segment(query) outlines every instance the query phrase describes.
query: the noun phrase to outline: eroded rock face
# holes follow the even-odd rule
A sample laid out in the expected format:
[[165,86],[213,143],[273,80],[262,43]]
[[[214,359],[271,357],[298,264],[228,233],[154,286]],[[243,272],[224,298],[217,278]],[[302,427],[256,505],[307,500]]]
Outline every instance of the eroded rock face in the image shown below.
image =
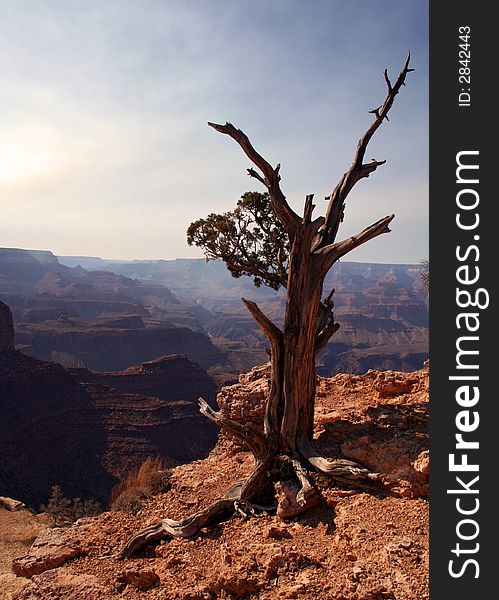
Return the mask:
[[206,335],[184,327],[148,328],[141,327],[133,329],[118,328],[113,324],[106,326],[90,322],[84,322],[80,319],[63,318],[53,321],[19,326],[17,330],[17,342],[29,348],[29,354],[41,360],[47,360],[59,363],[66,367],[82,367],[98,372],[117,371],[170,354],[184,354],[207,369],[221,359],[221,354]]
[[11,311],[7,305],[4,302],[0,301],[0,352],[7,350],[12,350],[14,347],[14,329]]
[[13,349],[0,351],[0,487],[2,493],[37,507],[46,502],[52,486],[58,483],[66,497],[95,498],[106,505],[111,488],[133,469],[139,467],[148,457],[157,455],[175,462],[185,462],[206,456],[216,442],[217,429],[198,412],[197,399],[202,395],[208,402],[213,402],[216,386],[203,369],[182,356],[164,357],[122,373],[93,374],[85,370],[71,372],[59,365],[38,360]]
[[200,365],[189,360],[186,355],[175,354],[161,357],[137,366],[133,366],[123,371],[109,372],[93,372],[86,369],[73,369],[69,370],[83,383],[101,384],[130,393],[154,396],[166,401],[188,401],[194,404],[200,395],[212,405],[215,398],[216,384]]

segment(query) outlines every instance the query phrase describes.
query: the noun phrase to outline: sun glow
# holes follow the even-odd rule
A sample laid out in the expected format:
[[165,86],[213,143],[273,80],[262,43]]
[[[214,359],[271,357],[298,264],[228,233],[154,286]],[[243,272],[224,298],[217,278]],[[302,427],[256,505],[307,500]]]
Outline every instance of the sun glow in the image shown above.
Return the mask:
[[54,140],[52,135],[41,135],[41,132],[34,132],[30,134],[24,132],[20,135],[9,136],[12,139],[4,139],[0,146],[0,184],[7,185],[25,183],[48,176],[55,170],[57,163]]

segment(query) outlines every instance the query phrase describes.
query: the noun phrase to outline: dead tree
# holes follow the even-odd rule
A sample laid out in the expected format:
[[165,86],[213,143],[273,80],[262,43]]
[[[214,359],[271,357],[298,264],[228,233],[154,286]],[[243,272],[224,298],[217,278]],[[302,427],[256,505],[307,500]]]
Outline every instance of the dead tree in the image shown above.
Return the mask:
[[[166,537],[190,537],[202,528],[235,513],[247,515],[260,511],[276,509],[275,485],[286,498],[284,516],[302,512],[317,501],[318,492],[309,476],[312,469],[333,478],[337,482],[362,486],[376,475],[360,465],[344,459],[331,460],[319,455],[313,443],[314,408],[316,384],[315,359],[339,327],[334,318],[332,292],[322,301],[325,276],[337,260],[364,243],[388,231],[394,215],[386,216],[355,235],[336,242],[339,226],[343,220],[346,200],[355,184],[372,173],[386,161],[365,160],[366,150],[371,139],[388,115],[396,96],[410,71],[409,56],[395,83],[391,83],[386,70],[384,74],[387,90],[383,105],[370,111],[374,116],[372,123],[358,142],[353,161],[330,194],[325,215],[313,218],[313,195],[307,195],[302,217],[289,206],[280,186],[279,164],[275,168],[256,151],[246,134],[229,123],[223,124],[208,123],[210,127],[236,141],[255,167],[248,169],[249,175],[263,184],[268,191],[273,212],[289,236],[289,254],[284,322],[281,330],[250,300],[242,299],[258,325],[270,342],[271,352],[271,383],[265,411],[263,432],[232,420],[213,410],[200,398],[200,412],[221,428],[242,442],[255,457],[255,468],[248,478],[232,486],[226,496],[200,511],[179,521],[166,519],[141,531],[128,540],[120,555],[129,556],[145,545]],[[289,476],[282,480],[282,472],[287,472]]]

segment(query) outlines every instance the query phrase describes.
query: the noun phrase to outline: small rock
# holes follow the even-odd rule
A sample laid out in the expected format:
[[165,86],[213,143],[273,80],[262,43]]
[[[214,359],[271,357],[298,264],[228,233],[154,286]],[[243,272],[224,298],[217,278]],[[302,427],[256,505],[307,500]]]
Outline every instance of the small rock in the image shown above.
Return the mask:
[[12,564],[12,569],[16,576],[29,578],[36,574],[40,574],[48,570],[56,568],[77,557],[83,554],[83,550],[78,539],[72,538],[66,529],[56,528],[43,532],[35,541],[30,548],[27,554],[15,559]]
[[306,588],[304,584],[298,584],[285,588],[283,591],[283,597],[293,599],[306,592]]
[[128,584],[142,591],[148,590],[152,587],[157,587],[160,583],[160,579],[156,572],[152,570],[129,570],[121,573],[118,577],[116,581],[117,582],[116,586],[119,591],[122,591]]
[[420,453],[416,459],[413,464],[414,468],[417,472],[422,474],[428,476],[429,472],[429,451],[425,450]]
[[26,508],[26,506],[23,502],[15,500],[9,497],[0,496],[0,507],[2,507],[9,511],[15,511],[20,510]]
[[87,574],[82,574],[78,575],[69,573],[62,573],[55,569],[39,575],[35,575],[29,584],[13,596],[11,600],[50,600],[61,599],[98,600],[114,597],[110,588],[103,586],[97,577]]
[[272,525],[267,528],[266,537],[273,539],[288,539],[292,537],[288,530],[285,528]]

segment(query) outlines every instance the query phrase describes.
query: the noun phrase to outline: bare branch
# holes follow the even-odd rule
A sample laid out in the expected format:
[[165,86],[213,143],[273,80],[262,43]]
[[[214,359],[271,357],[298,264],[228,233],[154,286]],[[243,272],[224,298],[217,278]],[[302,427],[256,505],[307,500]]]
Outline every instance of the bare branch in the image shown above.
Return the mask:
[[315,205],[313,203],[313,199],[314,195],[310,194],[306,196],[304,211],[303,219],[302,220],[303,224],[307,224],[311,223],[312,214],[314,209],[315,209]]
[[252,168],[248,168],[247,171],[249,176],[254,178],[261,182],[264,185],[266,185],[265,179],[256,171]]
[[314,244],[314,249],[330,245],[335,241],[340,223],[342,222],[346,199],[350,191],[359,180],[368,176],[386,161],[372,160],[368,163],[363,163],[369,142],[384,120],[388,120],[388,114],[400,89],[404,85],[407,74],[415,69],[409,69],[410,53],[394,85],[392,85],[385,68],[384,75],[387,86],[387,92],[384,103],[369,112],[374,115],[374,119],[370,126],[358,142],[355,155],[349,170],[345,172],[329,197],[329,202],[326,214],[326,224]]
[[388,91],[388,93],[391,93],[392,89],[392,85],[388,75],[388,72],[386,68],[384,71],[384,77],[387,85]]
[[339,330],[340,324],[335,322],[333,318],[331,318],[327,325],[320,331],[316,338],[315,347],[315,353],[316,355],[325,347],[332,336]]
[[312,240],[319,230],[325,223],[325,218],[322,216],[317,217],[313,222],[312,219],[312,215],[314,210],[316,206],[313,202],[314,194],[306,195],[302,224],[304,227],[308,227],[308,235]]
[[206,402],[203,398],[199,398],[198,401],[200,413],[207,417],[211,421],[219,427],[227,431],[247,446],[257,458],[264,455],[266,447],[266,438],[262,433],[255,429],[241,424],[226,417],[219,412],[213,410]]
[[282,332],[261,310],[255,302],[242,298],[242,300],[250,312],[260,328],[270,341],[278,343],[282,336]]
[[355,248],[372,239],[380,235],[391,231],[388,226],[395,216],[393,214],[380,220],[366,228],[359,233],[344,240],[327,246],[315,251],[316,255],[322,255],[326,260],[325,268],[328,269],[340,258]]
[[415,69],[409,69],[410,54],[409,54],[405,64],[397,79],[395,85],[389,87],[388,92],[383,104],[379,107],[379,111],[375,119],[362,138],[358,141],[357,149],[353,164],[352,166],[357,167],[361,165],[364,158],[368,143],[385,118],[392,106],[395,98],[405,81],[406,75]]
[[333,296],[335,292],[335,288],[333,288],[323,302],[323,303],[327,309],[333,306]]
[[270,195],[272,207],[277,217],[283,225],[292,239],[295,229],[300,221],[299,217],[290,207],[279,185],[280,179],[279,170],[281,165],[277,165],[275,169],[255,150],[246,134],[242,130],[238,129],[228,122],[224,125],[208,122],[209,126],[221,133],[228,135],[237,142],[248,157],[260,170],[263,174],[263,177],[257,173],[252,169],[248,171],[251,177],[255,177],[267,187]]

